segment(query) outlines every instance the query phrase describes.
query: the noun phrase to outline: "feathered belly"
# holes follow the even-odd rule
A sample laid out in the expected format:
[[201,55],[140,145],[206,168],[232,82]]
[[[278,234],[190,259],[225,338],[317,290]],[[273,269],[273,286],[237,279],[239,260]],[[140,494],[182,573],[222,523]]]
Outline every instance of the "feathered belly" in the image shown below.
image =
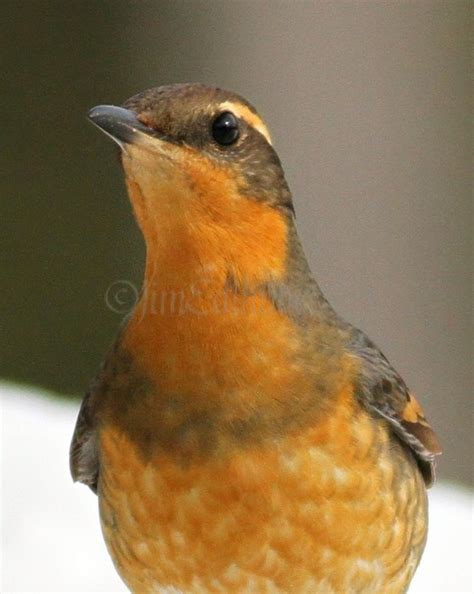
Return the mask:
[[424,486],[415,465],[398,444],[390,440],[383,422],[377,422],[361,411],[352,424],[347,426],[347,415],[332,416],[325,424],[302,433],[205,458],[179,462],[167,452],[157,452],[147,460],[123,432],[110,426],[103,429],[101,436],[100,512],[105,540],[119,572],[131,591],[201,594],[215,592],[242,594],[249,592],[325,594],[347,592],[399,593],[405,590],[421,556],[426,536],[426,498]]

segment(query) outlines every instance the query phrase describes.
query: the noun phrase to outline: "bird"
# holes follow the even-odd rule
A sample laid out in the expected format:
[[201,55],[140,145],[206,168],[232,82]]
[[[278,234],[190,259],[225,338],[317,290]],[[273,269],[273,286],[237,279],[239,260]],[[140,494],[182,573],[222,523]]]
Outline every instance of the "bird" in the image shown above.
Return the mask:
[[293,594],[396,593],[406,592],[426,545],[428,517],[427,488],[432,485],[439,442],[414,395],[375,343],[334,311],[313,276],[299,239],[292,196],[267,126],[250,102],[232,92],[196,82],[153,87],[132,97],[120,106],[102,104],[89,111],[89,120],[118,144],[128,195],[147,248],[143,285],[138,301],[122,325],[82,403],[70,447],[70,466],[73,479],[86,484],[98,495],[101,526],[106,545],[123,583],[134,593],[203,594],[289,593]]

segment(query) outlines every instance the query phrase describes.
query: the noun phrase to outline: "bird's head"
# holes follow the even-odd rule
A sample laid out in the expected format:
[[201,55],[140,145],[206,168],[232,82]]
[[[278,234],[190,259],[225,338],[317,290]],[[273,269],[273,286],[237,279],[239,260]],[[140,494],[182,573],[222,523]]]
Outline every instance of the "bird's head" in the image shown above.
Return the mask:
[[166,274],[166,261],[170,272],[202,267],[208,272],[213,269],[223,279],[231,274],[235,281],[249,286],[280,277],[284,272],[288,240],[288,229],[293,216],[291,197],[278,156],[273,147],[266,125],[247,101],[232,93],[199,84],[178,84],[150,89],[132,97],[120,107],[104,105],[93,108],[89,114],[91,121],[119,143],[128,188],[132,203],[147,244],[147,260],[159,261],[161,274]]

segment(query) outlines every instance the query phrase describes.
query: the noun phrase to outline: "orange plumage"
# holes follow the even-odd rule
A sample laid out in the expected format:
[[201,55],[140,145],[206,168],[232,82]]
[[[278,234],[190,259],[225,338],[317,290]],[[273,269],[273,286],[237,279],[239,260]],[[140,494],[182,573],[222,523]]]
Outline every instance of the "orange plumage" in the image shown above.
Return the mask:
[[427,522],[426,487],[433,479],[433,457],[440,448],[414,397],[375,345],[364,334],[339,318],[324,298],[308,269],[296,234],[290,195],[265,125],[250,105],[233,94],[199,85],[177,85],[148,91],[129,100],[124,108],[104,107],[93,110],[90,118],[119,141],[131,202],[148,246],[143,294],[83,403],[71,449],[72,475],[98,491],[103,534],[118,571],[132,592],[201,593],[278,593],[405,592],[425,546]]

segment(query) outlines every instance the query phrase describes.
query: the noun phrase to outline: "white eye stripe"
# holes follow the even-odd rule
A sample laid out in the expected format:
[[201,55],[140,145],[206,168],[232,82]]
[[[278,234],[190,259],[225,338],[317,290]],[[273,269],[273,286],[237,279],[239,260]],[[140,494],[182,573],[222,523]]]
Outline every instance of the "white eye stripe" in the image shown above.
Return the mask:
[[244,120],[247,124],[255,129],[262,134],[270,145],[272,145],[271,137],[267,128],[261,118],[244,105],[231,101],[227,101],[220,104],[219,109],[223,111],[229,111],[233,113],[238,117]]

